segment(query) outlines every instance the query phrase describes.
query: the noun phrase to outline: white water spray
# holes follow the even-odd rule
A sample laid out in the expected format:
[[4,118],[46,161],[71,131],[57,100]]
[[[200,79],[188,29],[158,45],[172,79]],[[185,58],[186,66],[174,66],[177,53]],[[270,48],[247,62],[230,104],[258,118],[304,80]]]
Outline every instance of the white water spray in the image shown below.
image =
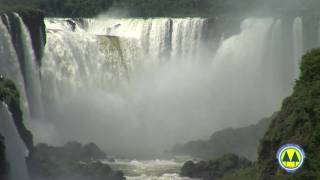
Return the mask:
[[5,143],[6,151],[5,150],[6,157],[9,163],[9,180],[29,180],[29,176],[28,173],[25,159],[27,150],[25,146],[20,137],[13,120],[12,115],[8,109],[7,105],[3,103],[0,103],[0,132],[4,137],[5,139]]

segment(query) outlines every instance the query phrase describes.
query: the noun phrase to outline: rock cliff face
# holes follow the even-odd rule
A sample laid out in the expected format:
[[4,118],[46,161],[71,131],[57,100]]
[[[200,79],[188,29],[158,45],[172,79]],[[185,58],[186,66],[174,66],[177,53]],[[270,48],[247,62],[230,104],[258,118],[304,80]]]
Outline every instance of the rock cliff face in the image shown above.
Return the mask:
[[[318,179],[320,176],[320,153],[319,155],[320,147],[320,49],[313,50],[304,56],[301,65],[301,74],[295,85],[293,94],[284,100],[281,111],[279,113],[273,120],[270,127],[262,140],[258,153],[258,162],[261,172],[260,179],[311,179]],[[300,171],[293,174],[289,174],[280,169],[276,159],[276,153],[280,146],[289,143],[294,143],[300,145],[304,150],[307,157],[304,165]]]
[[33,147],[33,137],[31,132],[27,129],[23,123],[23,119],[22,112],[20,108],[20,96],[18,91],[16,87],[13,82],[2,77],[0,77],[0,100],[8,105],[9,109],[12,114],[14,121],[16,127],[18,131],[21,138],[24,142],[29,151],[32,151]]
[[[320,178],[320,154],[318,153],[320,150],[320,49],[315,49],[306,54],[303,58],[300,68],[301,72],[300,76],[295,85],[293,94],[284,100],[281,110],[278,114],[271,118],[272,120],[271,124],[261,141],[258,150],[258,161],[255,163],[243,168],[237,168],[232,171],[227,172],[220,176],[219,180],[229,180],[234,179],[245,180],[249,179],[266,180],[315,180]],[[281,145],[292,143],[300,145],[304,150],[306,154],[305,162],[302,168],[295,173],[290,174],[281,169],[276,158],[276,154]],[[199,168],[194,164],[189,162],[182,170],[183,174],[191,177],[193,172],[199,172]]]
[[[0,77],[0,103],[4,102],[4,103],[8,105],[8,107],[12,114],[14,121],[14,123],[19,133],[21,139],[22,139],[29,150],[30,151],[32,151],[33,147],[33,138],[31,132],[27,129],[23,123],[22,114],[22,112],[20,108],[20,99],[19,93],[16,87],[12,81],[6,79],[1,76]],[[0,134],[0,178],[1,180],[5,180],[9,177],[8,176],[10,170],[9,163],[7,160],[5,150],[6,150],[4,137]],[[0,121],[2,120],[1,118]]]
[[[14,13],[17,13],[22,19],[24,23],[28,29],[30,33],[31,41],[32,39],[32,44],[38,64],[40,65],[41,63],[41,59],[43,54],[44,46],[46,42],[46,36],[44,20],[44,14],[42,11],[29,9],[19,9],[1,10],[0,8],[0,16],[10,32],[12,39],[14,45],[18,55],[20,61],[24,59],[23,54],[21,38],[20,39],[21,33],[21,28],[17,20],[14,15]],[[4,17],[7,16],[8,18]]]
[[6,160],[5,151],[4,138],[0,133],[0,179],[3,180],[7,179],[8,171],[8,164]]
[[208,159],[220,157],[226,153],[233,153],[247,158],[251,160],[256,160],[257,156],[256,150],[259,144],[259,141],[263,136],[268,128],[272,118],[265,118],[258,123],[247,127],[239,128],[232,128],[224,129],[213,134],[208,141],[202,140],[189,142],[183,145],[178,145],[173,149],[173,153],[185,155],[189,155],[195,157],[204,159]]
[[60,147],[55,147],[47,145],[42,143],[37,145],[34,150],[28,158],[28,164],[32,178],[50,179],[54,180],[59,179],[67,179],[74,180],[72,179],[91,180],[123,180],[124,178],[123,173],[119,171],[114,171],[106,164],[101,163],[98,159],[105,159],[106,155],[96,144],[92,143],[87,144],[83,145],[77,142],[70,142]]

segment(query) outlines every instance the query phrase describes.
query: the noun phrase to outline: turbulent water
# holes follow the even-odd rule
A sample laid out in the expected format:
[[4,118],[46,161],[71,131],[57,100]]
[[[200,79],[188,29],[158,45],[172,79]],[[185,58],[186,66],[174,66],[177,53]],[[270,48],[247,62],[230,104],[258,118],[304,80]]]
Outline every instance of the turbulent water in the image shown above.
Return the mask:
[[192,180],[192,179],[185,177],[181,177],[178,175],[183,164],[182,162],[179,162],[175,160],[150,160],[146,161],[130,160],[115,160],[115,162],[105,162],[108,164],[114,169],[123,171],[125,175],[128,180]]

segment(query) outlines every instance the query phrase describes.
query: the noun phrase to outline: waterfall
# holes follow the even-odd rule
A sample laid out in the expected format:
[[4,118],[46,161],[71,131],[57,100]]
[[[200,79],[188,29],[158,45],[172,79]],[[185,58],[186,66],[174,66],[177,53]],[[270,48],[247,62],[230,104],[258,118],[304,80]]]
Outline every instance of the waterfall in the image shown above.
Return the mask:
[[5,140],[6,153],[6,157],[9,163],[10,168],[9,173],[9,180],[28,180],[29,178],[25,159],[27,150],[24,144],[21,139],[20,140],[19,134],[15,126],[14,121],[10,112],[6,104],[0,103],[0,133],[4,136]]
[[[204,137],[221,127],[237,126],[253,123],[279,109],[282,101],[291,91],[297,72],[297,62],[302,50],[302,19],[248,18],[242,22],[240,33],[223,40],[216,52],[203,52],[211,48],[204,47],[203,38],[208,36],[204,35],[207,20],[200,18],[186,18],[122,19],[111,18],[107,19],[85,19],[81,21],[66,19],[46,19],[48,39],[41,69],[43,93],[46,101],[50,106],[46,108],[50,120],[59,131],[59,139],[76,139],[80,140],[93,139],[111,153],[123,153],[124,149],[133,153],[143,153],[186,140]],[[89,133],[94,130],[105,134],[93,134],[86,137],[77,131]]]
[[172,35],[172,55],[174,59],[191,60],[195,61],[195,60],[200,58],[199,54],[197,53],[200,53],[201,45],[202,36],[205,20],[203,19],[198,18],[195,18],[191,19],[175,19],[173,20]]
[[[171,59],[195,59],[201,45],[202,34],[205,22],[205,19],[201,18],[157,18],[153,19],[115,19],[99,20],[87,19],[85,23],[86,25],[85,29],[90,33],[95,34],[135,38],[140,40],[140,45],[145,51],[145,53],[149,54],[149,60],[158,61]],[[159,64],[156,62],[149,62],[152,64]]]
[[[295,79],[297,79],[299,75],[300,71],[299,69],[300,63],[300,61],[304,52],[303,51],[303,43],[302,45],[303,39],[303,31],[302,18],[300,17],[296,17],[298,18],[295,18],[293,26],[294,36],[294,54],[295,72]],[[320,35],[319,38],[320,40]],[[320,46],[320,43],[319,44]]]
[[[173,59],[192,59],[200,47],[202,28],[204,20],[199,18],[191,19],[178,19],[161,18],[157,19],[119,19],[101,20],[85,19],[86,28],[78,24],[76,29],[83,29],[78,31],[74,32],[67,21],[72,21],[65,19],[47,19],[46,21],[48,40],[42,70],[44,88],[50,89],[49,99],[61,96],[61,93],[68,93],[72,94],[76,89],[85,85],[90,86],[94,85],[105,86],[104,89],[112,87],[112,84],[117,82],[122,79],[127,79],[135,73],[140,71],[143,67],[147,68],[159,64],[163,60],[170,60],[170,53]],[[74,20],[74,24],[78,23]]]
[[[256,19],[253,18],[244,20],[241,27],[241,33],[223,41],[217,52],[213,62],[213,75],[215,79],[216,86],[218,86],[220,90],[215,90],[217,101],[223,103],[220,110],[225,114],[226,119],[235,119],[235,115],[240,119],[251,118],[253,117],[246,117],[247,112],[254,112],[257,116],[265,116],[264,113],[275,111],[279,106],[283,96],[279,92],[282,86],[286,86],[289,82],[285,82],[285,84],[278,84],[277,79],[279,78],[277,68],[279,62],[273,57],[275,52],[271,49],[276,44],[274,36],[276,36],[280,29],[281,24],[280,20],[276,22],[272,19]],[[235,114],[228,114],[232,109]],[[246,106],[245,110],[241,106]]]
[[[207,136],[216,130],[231,126],[241,126],[253,123],[279,109],[283,98],[290,93],[295,79],[299,73],[298,66],[303,50],[310,40],[305,41],[304,18],[247,18],[242,23],[240,33],[232,35],[228,38],[214,37],[220,41],[214,44],[221,44],[214,53],[209,46],[206,32],[215,32],[212,30],[208,31],[208,19],[200,18],[125,18],[85,19],[49,18],[45,20],[47,37],[41,69],[36,66],[27,30],[18,16],[20,22],[27,75],[23,78],[19,62],[10,41],[10,36],[3,23],[1,27],[5,33],[0,35],[1,41],[8,42],[0,45],[12,51],[0,51],[5,56],[10,56],[8,66],[14,69],[7,72],[23,92],[29,99],[22,102],[32,104],[34,109],[44,108],[44,115],[32,117],[31,127],[38,140],[56,143],[72,139],[83,141],[96,141],[112,153],[124,153],[119,150],[131,151],[142,154],[183,141]],[[42,120],[34,121],[35,117]]]
[[[0,35],[0,55],[1,59],[0,64],[0,73],[9,79],[13,80],[18,88],[20,93],[23,100],[21,105],[24,110],[25,113],[28,113],[28,102],[27,100],[25,86],[21,69],[17,55],[12,42],[10,33],[9,32],[2,19],[0,17],[0,31],[2,32]],[[3,16],[9,21],[8,16],[4,14]]]
[[40,77],[40,71],[36,62],[36,60],[29,31],[23,22],[23,21],[19,15],[15,13],[15,16],[18,18],[19,24],[21,28],[21,36],[22,48],[24,53],[25,61],[25,72],[26,72],[25,76],[27,87],[26,91],[28,95],[28,101],[30,109],[30,113],[33,117],[38,118],[43,118],[42,112],[43,113],[42,107],[43,107],[42,103]]

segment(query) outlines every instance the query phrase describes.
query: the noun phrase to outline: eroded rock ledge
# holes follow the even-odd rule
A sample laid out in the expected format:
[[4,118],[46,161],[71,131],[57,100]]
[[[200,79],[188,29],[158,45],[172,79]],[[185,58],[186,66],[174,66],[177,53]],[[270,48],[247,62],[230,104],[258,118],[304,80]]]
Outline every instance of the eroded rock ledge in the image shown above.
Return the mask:
[[91,143],[84,145],[74,141],[75,142],[70,142],[60,147],[56,147],[46,144],[42,143],[37,145],[34,150],[27,159],[28,165],[32,178],[37,179],[44,179],[57,180],[61,179],[76,180],[123,180],[125,179],[121,171],[116,171],[112,170],[110,166],[99,161],[101,159],[106,159],[106,155],[95,143]]

